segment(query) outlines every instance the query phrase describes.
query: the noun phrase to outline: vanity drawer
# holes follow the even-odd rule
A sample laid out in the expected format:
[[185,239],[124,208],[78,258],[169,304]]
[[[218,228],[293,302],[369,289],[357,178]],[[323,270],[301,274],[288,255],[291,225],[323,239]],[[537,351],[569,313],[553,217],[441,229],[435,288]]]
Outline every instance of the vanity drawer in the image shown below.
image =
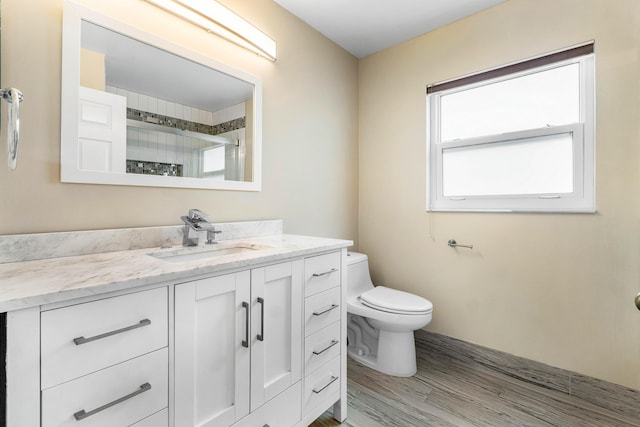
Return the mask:
[[141,355],[166,346],[168,341],[168,288],[159,288],[151,290],[95,301],[47,311],[41,313],[41,386],[43,390],[56,385]]
[[98,427],[129,426],[167,407],[168,403],[168,350],[165,348],[128,361],[46,390],[42,394],[42,427],[57,427],[87,425]]
[[131,425],[130,427],[168,427],[169,422],[168,415],[168,409],[165,409],[152,415],[136,423]]
[[331,288],[340,285],[341,281],[340,269],[341,259],[341,251],[308,258],[305,259],[305,296],[310,296]]
[[336,287],[305,299],[305,336],[308,336],[333,323],[340,320],[341,310],[341,287]]
[[333,359],[314,372],[305,377],[304,393],[303,400],[303,412],[306,414],[319,405],[327,406],[340,399],[340,356]]
[[340,340],[340,322],[336,322],[325,328],[305,338],[304,363],[305,361],[305,375],[313,372],[324,364],[340,354],[341,349]]

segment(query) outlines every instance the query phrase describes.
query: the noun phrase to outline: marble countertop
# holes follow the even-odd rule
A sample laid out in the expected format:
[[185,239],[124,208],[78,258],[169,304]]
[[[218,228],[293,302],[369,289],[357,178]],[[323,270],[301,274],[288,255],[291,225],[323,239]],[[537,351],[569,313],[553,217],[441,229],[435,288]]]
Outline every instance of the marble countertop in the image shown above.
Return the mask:
[[[224,240],[216,245],[215,249],[231,248],[240,245],[256,245],[262,249],[190,261],[172,262],[149,255],[179,249],[182,245],[176,245],[171,248],[147,248],[15,262],[0,263],[0,312],[8,311],[147,285],[156,283],[185,281],[196,275],[216,274],[233,269],[250,268],[259,264],[276,262],[292,257],[300,257],[319,252],[341,249],[353,245],[352,241],[295,235],[278,234],[272,235]],[[197,247],[195,251],[210,250],[214,246]]]

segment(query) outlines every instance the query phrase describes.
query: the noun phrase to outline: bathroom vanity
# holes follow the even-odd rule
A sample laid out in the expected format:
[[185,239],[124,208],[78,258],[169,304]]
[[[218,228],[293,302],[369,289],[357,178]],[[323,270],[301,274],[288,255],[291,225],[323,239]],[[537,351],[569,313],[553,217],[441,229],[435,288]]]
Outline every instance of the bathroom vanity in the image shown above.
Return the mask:
[[335,419],[346,419],[346,310],[345,306],[346,250],[351,241],[282,234],[281,220],[255,223],[232,223],[216,225],[221,231],[219,244],[182,248],[182,227],[168,227],[0,237],[0,252],[5,258],[0,260],[0,311],[7,313],[6,423],[7,427],[84,425],[93,426],[178,427],[201,426],[306,426],[332,406]]

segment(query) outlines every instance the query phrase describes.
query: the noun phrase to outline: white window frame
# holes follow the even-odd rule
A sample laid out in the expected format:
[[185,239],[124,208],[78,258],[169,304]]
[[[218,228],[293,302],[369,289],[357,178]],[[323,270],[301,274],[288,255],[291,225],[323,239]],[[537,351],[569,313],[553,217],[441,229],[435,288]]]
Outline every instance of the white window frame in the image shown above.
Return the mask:
[[[523,71],[427,94],[427,210],[432,211],[544,212],[574,212],[591,213],[595,211],[595,62],[594,53],[529,69]],[[558,126],[552,126],[444,142],[440,142],[440,103],[441,97],[461,91],[532,74],[575,63],[580,63],[580,109],[579,122]],[[443,153],[447,149],[495,144],[513,143],[534,137],[562,134],[573,134],[573,192],[561,194],[524,194],[484,196],[446,197],[443,194]]]

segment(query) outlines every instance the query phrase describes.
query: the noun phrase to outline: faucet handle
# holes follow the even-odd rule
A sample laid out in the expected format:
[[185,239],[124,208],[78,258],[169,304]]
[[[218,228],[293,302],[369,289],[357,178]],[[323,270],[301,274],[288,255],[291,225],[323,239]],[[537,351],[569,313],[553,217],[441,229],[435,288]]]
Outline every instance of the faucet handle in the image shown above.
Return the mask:
[[195,219],[209,221],[209,216],[205,213],[198,209],[193,208],[195,209],[189,209],[188,217],[191,219]]
[[214,230],[207,230],[207,239],[206,243],[209,244],[215,244],[219,243],[215,240],[215,235],[218,234],[219,234],[223,231],[212,229]]

